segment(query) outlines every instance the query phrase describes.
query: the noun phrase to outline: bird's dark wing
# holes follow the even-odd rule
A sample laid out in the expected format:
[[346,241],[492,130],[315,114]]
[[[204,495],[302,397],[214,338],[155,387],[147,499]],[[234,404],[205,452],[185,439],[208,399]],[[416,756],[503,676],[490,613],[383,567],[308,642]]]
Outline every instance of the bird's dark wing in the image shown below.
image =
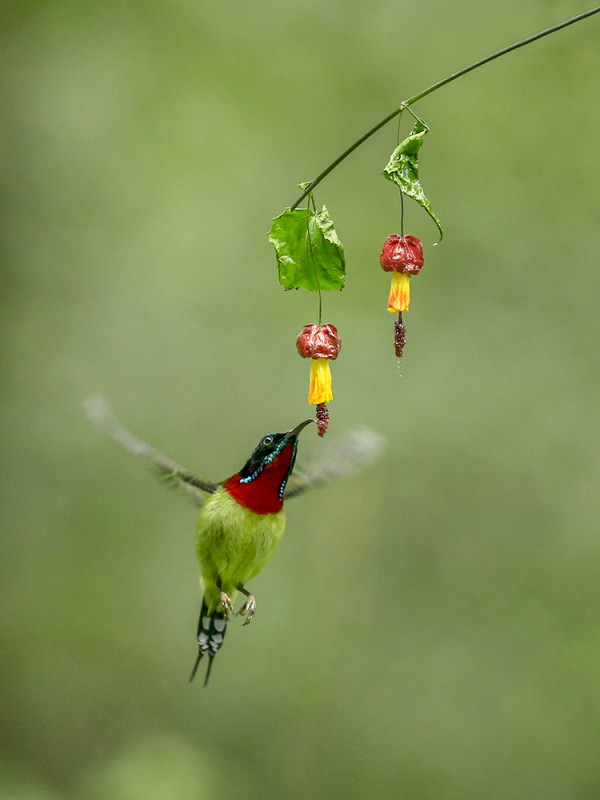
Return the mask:
[[382,435],[365,427],[351,430],[338,440],[328,440],[318,454],[305,462],[296,465],[286,487],[284,499],[289,499],[313,487],[325,484],[335,480],[353,476],[358,474],[381,456],[385,448],[386,440]]
[[197,478],[185,469],[166,457],[142,440],[132,434],[122,426],[113,413],[105,398],[99,395],[95,395],[86,399],[84,406],[88,418],[97,425],[116,443],[133,455],[142,459],[151,465],[165,480],[170,485],[177,488],[183,488],[197,506],[201,506],[204,501],[204,493],[214,493],[220,484],[210,483]]

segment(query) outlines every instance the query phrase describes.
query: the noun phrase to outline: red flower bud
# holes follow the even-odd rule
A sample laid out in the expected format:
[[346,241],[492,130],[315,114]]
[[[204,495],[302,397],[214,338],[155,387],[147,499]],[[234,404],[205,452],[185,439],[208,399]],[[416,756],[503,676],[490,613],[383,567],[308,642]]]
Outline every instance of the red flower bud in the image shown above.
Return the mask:
[[341,348],[342,343],[336,328],[330,324],[320,325],[310,324],[305,326],[297,338],[296,346],[301,357],[314,359],[322,358],[335,360]]
[[420,271],[424,263],[422,244],[418,238],[410,235],[400,237],[396,233],[388,237],[384,243],[382,251],[380,255],[380,265],[384,271],[389,271],[412,275],[417,275]]

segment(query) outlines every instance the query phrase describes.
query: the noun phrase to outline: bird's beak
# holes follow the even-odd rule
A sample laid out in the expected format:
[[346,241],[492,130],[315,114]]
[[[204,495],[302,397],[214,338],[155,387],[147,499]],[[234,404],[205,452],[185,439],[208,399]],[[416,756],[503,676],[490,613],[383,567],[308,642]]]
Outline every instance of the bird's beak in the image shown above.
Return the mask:
[[302,422],[293,429],[287,433],[287,437],[291,439],[293,438],[297,438],[302,430],[309,424],[313,422],[312,418]]

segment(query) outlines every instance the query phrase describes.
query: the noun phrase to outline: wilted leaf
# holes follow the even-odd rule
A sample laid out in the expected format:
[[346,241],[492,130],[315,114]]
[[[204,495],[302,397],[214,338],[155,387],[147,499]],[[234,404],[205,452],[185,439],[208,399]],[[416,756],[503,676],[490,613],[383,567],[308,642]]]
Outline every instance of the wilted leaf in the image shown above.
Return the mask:
[[401,142],[393,152],[382,174],[386,178],[399,186],[402,192],[413,199],[426,210],[438,228],[440,235],[440,242],[443,237],[443,232],[441,222],[433,211],[419,180],[418,154],[429,129],[422,122],[417,121],[409,136]]

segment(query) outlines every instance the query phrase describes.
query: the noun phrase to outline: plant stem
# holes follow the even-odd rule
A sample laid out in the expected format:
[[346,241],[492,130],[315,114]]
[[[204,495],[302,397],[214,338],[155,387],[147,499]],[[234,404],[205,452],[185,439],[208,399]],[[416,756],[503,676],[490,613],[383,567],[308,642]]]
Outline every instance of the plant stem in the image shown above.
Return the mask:
[[315,179],[310,182],[302,194],[291,207],[293,211],[333,170],[361,145],[389,122],[410,106],[440,88],[473,70],[508,53],[600,12],[600,5],[551,27],[501,49],[440,80],[401,103],[399,107],[388,115],[365,133],[324,169]]
[[307,209],[309,213],[307,217],[307,231],[306,236],[310,253],[310,257],[314,272],[318,295],[318,324],[321,325],[322,319],[322,294],[320,286],[318,273],[314,251],[310,234],[310,219],[311,205],[312,207],[312,213],[316,216],[317,213],[315,201],[311,194],[308,198]]

